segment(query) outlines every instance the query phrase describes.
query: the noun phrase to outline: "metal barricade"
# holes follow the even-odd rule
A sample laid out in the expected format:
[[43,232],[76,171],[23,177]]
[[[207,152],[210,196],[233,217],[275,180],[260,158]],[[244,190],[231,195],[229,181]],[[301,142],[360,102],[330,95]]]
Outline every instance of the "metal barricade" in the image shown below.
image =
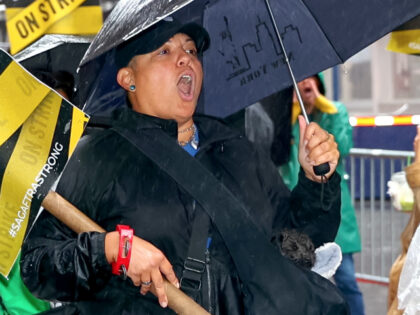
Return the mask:
[[356,273],[357,277],[362,279],[387,283],[389,282],[388,274],[393,262],[399,254],[401,250],[399,237],[407,222],[409,217],[406,213],[398,212],[392,207],[390,197],[387,193],[387,183],[393,173],[404,170],[409,160],[414,157],[414,152],[408,151],[396,151],[372,149],[363,149],[353,148],[345,160],[347,173],[350,174],[349,182],[352,199],[355,209],[362,240],[362,252],[354,255]]

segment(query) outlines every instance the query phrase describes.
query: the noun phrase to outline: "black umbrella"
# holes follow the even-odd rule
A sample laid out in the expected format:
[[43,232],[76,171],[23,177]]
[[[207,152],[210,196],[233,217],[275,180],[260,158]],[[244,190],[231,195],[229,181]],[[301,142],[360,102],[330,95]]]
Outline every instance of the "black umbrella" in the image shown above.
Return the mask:
[[15,59],[28,68],[46,67],[46,70],[54,71],[61,69],[68,71],[76,71],[78,65],[94,37],[95,36],[79,36],[73,35],[47,34],[37,41],[20,52],[13,56]]
[[[120,1],[113,10],[89,48],[81,63],[81,70],[85,79],[79,87],[80,103],[85,103],[88,98],[94,99],[96,104],[87,102],[86,110],[91,113],[102,111],[119,103],[114,96],[123,94],[117,86],[114,78],[108,80],[113,82],[100,82],[90,79],[99,77],[101,81],[107,73],[114,77],[116,69],[112,65],[112,49],[122,42],[138,34],[161,19],[172,14],[185,21],[201,21],[209,32],[212,42],[209,50],[204,55],[203,60],[205,79],[199,110],[208,114],[224,117],[292,84],[285,60],[264,0],[204,0],[144,1],[140,4],[135,0]],[[270,0],[275,21],[284,43],[291,66],[298,81],[344,61],[368,45],[420,13],[420,7],[417,0],[354,0],[350,1],[330,0],[317,1],[313,0],[292,1],[288,0]],[[112,96],[104,97],[113,100],[107,106],[105,101],[98,107],[98,100],[110,91]]]

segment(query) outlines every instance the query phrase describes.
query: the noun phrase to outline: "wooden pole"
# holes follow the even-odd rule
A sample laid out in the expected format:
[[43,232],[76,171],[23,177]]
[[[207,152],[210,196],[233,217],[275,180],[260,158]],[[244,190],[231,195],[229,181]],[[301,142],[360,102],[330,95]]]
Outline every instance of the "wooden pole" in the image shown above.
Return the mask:
[[[50,191],[42,202],[42,207],[66,225],[72,230],[77,233],[93,231],[102,232],[106,232],[102,227],[97,224],[82,212],[61,196],[54,191]],[[166,292],[168,299],[168,306],[179,315],[211,315],[183,292],[170,283],[164,278]],[[152,293],[156,295],[155,287],[152,285],[151,289]]]

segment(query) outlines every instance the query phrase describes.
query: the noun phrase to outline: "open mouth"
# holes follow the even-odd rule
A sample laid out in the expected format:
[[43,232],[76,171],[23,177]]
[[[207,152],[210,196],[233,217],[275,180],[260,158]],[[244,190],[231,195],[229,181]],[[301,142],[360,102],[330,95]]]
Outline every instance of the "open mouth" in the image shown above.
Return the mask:
[[306,97],[310,97],[312,95],[313,91],[311,87],[306,87],[301,90],[301,94],[305,96]]
[[302,91],[306,94],[308,94],[312,92],[312,90],[309,86],[308,88],[306,88]]
[[178,81],[177,86],[180,95],[183,100],[188,101],[192,100],[194,92],[193,85],[194,81],[193,79],[193,75],[188,73],[189,74],[183,74]]

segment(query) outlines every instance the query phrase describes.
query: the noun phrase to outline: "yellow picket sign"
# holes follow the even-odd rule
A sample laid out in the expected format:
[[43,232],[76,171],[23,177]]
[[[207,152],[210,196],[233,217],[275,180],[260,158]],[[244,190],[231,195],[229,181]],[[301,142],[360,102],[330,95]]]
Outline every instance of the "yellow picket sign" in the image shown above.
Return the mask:
[[7,27],[11,49],[11,53],[15,54],[45,33],[48,28],[62,18],[80,6],[85,0],[37,0],[13,17],[11,20],[7,21]]
[[2,145],[23,123],[45,97],[50,90],[44,85],[40,84],[35,78],[30,75],[21,67],[16,63],[7,63],[7,60],[0,58],[0,70],[2,70],[2,65],[6,67],[0,75],[0,145]]
[[98,5],[96,6],[81,6],[50,27],[46,33],[53,34],[81,35],[96,35],[102,26],[103,19],[102,12],[102,8]]
[[[0,251],[2,254],[2,259],[0,263],[0,271],[4,274],[8,274],[12,267],[19,252],[20,248],[28,222],[30,209],[32,200],[38,189],[40,184],[44,179],[39,173],[48,157],[50,150],[51,143],[54,133],[55,123],[60,109],[61,99],[56,93],[50,92],[41,104],[34,112],[22,128],[19,139],[16,144],[5,170],[1,186],[0,204],[0,208],[2,212],[2,221],[0,229]],[[42,130],[42,137],[31,137],[34,132]]]
[[[82,134],[88,118],[85,113],[65,100],[57,93],[34,78],[17,63],[4,51],[0,49],[0,87],[6,86],[10,89],[0,88],[1,114],[2,119],[6,119],[5,130],[13,135],[4,138],[0,144],[0,274],[7,277],[18,255],[28,224],[32,224],[43,199],[59,176]],[[15,86],[18,78],[31,87],[31,95]],[[27,108],[26,102],[31,103],[31,108]]]
[[[99,31],[102,26],[103,17],[102,14],[102,9],[99,5],[80,6],[49,27],[45,32],[45,34],[54,34],[77,35],[95,35]],[[13,7],[11,8],[6,8],[6,20],[8,21],[21,12],[25,8],[17,7]]]
[[420,16],[418,16],[413,19],[405,23],[392,32],[388,44],[387,49],[394,52],[409,54],[420,54]]
[[74,108],[72,115],[71,131],[70,138],[68,154],[69,158],[73,152],[76,146],[84,131],[84,129],[89,119],[89,118],[83,111],[79,110],[76,109],[78,108]]
[[387,49],[391,51],[409,54],[420,54],[420,29],[414,29],[412,30],[407,30],[395,31],[391,33],[390,40],[388,44]]

